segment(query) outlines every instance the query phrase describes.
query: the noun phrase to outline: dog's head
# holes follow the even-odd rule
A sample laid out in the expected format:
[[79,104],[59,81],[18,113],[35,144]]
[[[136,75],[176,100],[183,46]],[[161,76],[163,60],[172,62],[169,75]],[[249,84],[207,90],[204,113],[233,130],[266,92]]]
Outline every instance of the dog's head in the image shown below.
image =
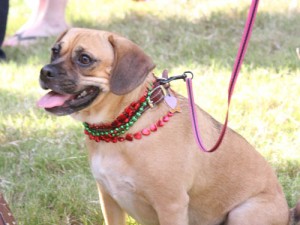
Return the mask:
[[52,113],[58,115],[67,115],[81,110],[91,105],[103,93],[111,92],[117,95],[124,95],[132,91],[142,83],[155,66],[150,58],[135,44],[125,38],[109,32],[92,30],[86,29],[74,28],[69,30],[60,36],[52,48],[51,63],[46,65],[41,69],[40,76],[40,84],[43,89],[50,89],[51,91],[38,101],[38,106],[43,108]]

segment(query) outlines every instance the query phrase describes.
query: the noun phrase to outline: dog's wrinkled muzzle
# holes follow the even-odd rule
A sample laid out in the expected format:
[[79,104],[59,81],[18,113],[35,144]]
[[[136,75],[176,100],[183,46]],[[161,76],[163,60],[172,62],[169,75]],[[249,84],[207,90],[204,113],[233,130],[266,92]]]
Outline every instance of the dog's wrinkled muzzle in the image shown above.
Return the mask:
[[91,86],[87,86],[82,88],[78,90],[77,80],[71,77],[68,77],[65,71],[59,69],[56,65],[49,64],[44,66],[41,70],[40,75],[40,86],[45,90],[49,89],[52,90],[45,95],[37,102],[37,106],[57,115],[68,115],[78,111],[86,107],[92,103],[95,98],[99,95],[100,91],[99,87]]

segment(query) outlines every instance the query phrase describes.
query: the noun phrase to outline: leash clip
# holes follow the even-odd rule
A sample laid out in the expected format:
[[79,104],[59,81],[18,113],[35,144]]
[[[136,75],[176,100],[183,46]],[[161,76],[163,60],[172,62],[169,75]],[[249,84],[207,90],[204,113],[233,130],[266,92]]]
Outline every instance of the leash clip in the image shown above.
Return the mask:
[[191,79],[193,79],[193,75],[194,76],[192,72],[190,71],[186,71],[181,75],[177,75],[167,78],[157,78],[157,82],[158,81],[160,85],[164,85],[170,83],[170,82],[175,80],[182,79],[183,79],[185,82],[189,75],[190,77],[191,75]]
[[194,78],[194,74],[190,71],[185,71],[183,74],[184,77],[185,75],[184,80],[185,82],[189,75],[191,80],[192,79]]

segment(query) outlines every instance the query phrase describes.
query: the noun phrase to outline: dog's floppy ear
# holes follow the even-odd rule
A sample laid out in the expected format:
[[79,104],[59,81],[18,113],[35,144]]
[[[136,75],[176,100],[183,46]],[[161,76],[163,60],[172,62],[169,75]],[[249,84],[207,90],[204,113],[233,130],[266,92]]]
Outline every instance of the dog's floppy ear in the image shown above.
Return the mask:
[[114,60],[111,73],[110,85],[110,89],[112,93],[119,95],[123,95],[128,93],[134,89],[142,83],[145,79],[148,74],[155,66],[152,61],[153,60],[142,51],[137,45],[125,38],[115,35],[110,35],[108,39],[113,47],[114,51]]

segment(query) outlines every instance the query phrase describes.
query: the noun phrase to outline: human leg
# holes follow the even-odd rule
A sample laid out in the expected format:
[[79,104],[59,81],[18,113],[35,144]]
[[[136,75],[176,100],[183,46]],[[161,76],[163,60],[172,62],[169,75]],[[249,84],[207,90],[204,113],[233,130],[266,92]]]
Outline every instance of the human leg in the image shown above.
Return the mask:
[[58,35],[68,28],[68,26],[65,20],[65,11],[67,3],[67,0],[39,0],[38,5],[33,7],[33,12],[31,18],[18,30],[14,36],[5,41],[4,45],[10,46],[14,46],[19,44],[22,45],[26,45],[38,38]]
[[9,0],[0,0],[0,6],[1,4],[0,11],[0,44],[0,60],[6,58],[4,51],[1,48],[5,35],[6,31],[7,18],[8,16]]

